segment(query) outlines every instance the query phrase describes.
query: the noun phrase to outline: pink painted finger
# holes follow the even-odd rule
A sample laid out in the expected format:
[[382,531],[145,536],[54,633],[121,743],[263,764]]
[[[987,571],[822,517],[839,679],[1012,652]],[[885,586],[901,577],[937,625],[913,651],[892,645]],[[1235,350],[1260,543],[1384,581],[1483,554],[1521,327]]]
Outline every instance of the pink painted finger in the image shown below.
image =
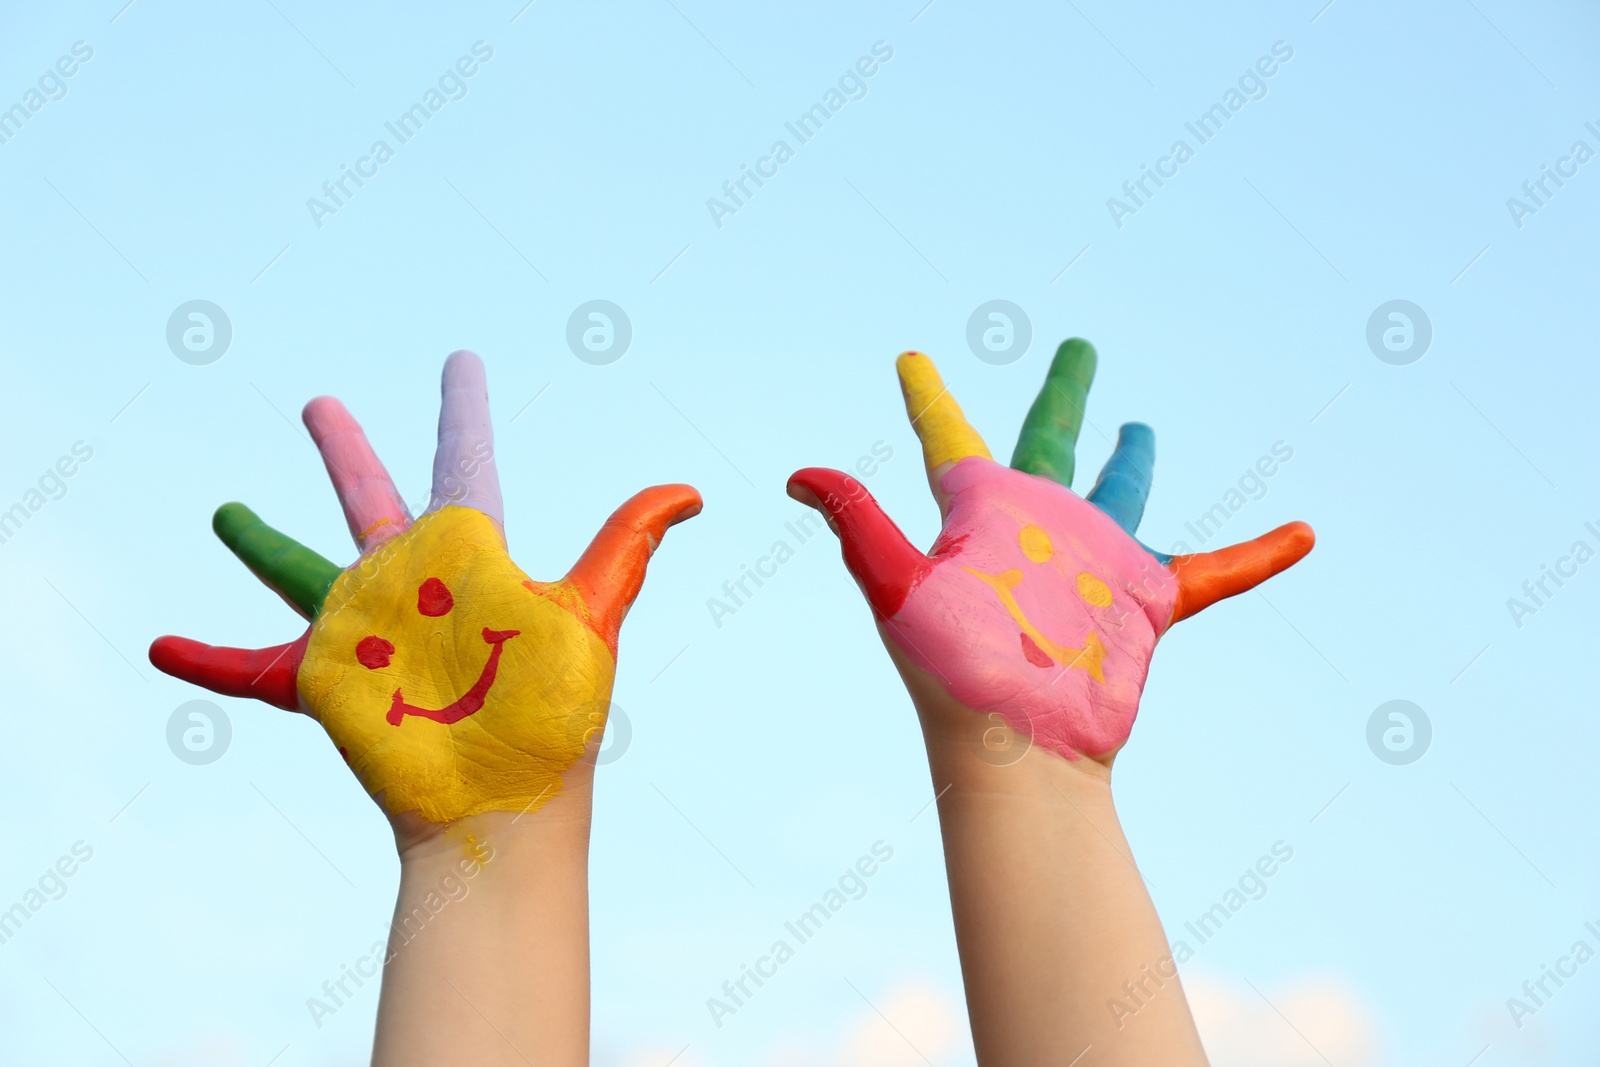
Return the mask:
[[303,420],[319,450],[345,514],[349,529],[358,547],[364,553],[404,531],[410,525],[410,514],[382,463],[376,456],[360,426],[339,400],[325,396],[312,399],[302,411]]
[[448,505],[475,508],[503,525],[503,505],[496,467],[484,365],[476,354],[462,349],[447,357],[442,376],[442,397],[429,512]]

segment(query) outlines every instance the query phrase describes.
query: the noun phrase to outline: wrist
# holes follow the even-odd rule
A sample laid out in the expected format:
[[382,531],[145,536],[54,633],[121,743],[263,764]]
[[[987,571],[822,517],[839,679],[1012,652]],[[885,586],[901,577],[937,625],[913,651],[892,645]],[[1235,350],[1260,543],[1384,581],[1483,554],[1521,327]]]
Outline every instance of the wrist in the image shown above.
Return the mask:
[[1109,806],[1112,754],[1100,759],[1074,753],[1070,756],[1035,743],[1034,738],[1013,728],[1003,710],[980,712],[957,702],[936,680],[902,661],[894,654],[919,719],[937,792],[951,786],[959,792],[1024,796],[1063,795],[1075,801]]
[[493,864],[498,870],[515,870],[530,866],[585,865],[592,820],[592,773],[582,763],[567,774],[560,793],[522,811],[492,811],[469,816],[444,825],[424,822],[413,813],[391,818],[403,873],[442,874],[466,861]]
[[1028,722],[1028,714],[1008,715],[1004,707],[980,712],[956,700],[941,681],[909,662],[897,645],[884,634],[884,644],[901,675],[919,719],[938,792],[948,785],[985,791],[1041,794],[1056,787],[1084,791],[1085,799],[1102,797],[1109,804],[1111,767],[1117,750],[1093,758],[1074,751],[1070,756],[1037,743],[1032,736],[1011,726],[1012,721]]
[[946,800],[1010,804],[1033,808],[1077,807],[1083,810],[1113,812],[1110,763],[1075,754],[1074,758],[1044,747],[1008,726],[1000,715],[975,712],[964,707],[929,709],[917,704],[934,787]]
[[401,847],[401,880],[388,940],[374,1064],[500,1063],[581,1064],[588,1063],[588,883],[589,797],[586,790],[571,790],[528,812],[490,812],[429,829]]

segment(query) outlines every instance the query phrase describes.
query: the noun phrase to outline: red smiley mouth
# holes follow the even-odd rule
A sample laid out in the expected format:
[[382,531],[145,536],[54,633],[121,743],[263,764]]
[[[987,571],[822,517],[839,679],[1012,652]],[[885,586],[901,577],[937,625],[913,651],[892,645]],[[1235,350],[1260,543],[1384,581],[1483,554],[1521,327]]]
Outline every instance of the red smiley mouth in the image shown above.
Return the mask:
[[517,630],[497,631],[483,628],[482,639],[493,647],[477,680],[469,690],[449,705],[440,709],[421,708],[406,702],[399,688],[394,692],[392,704],[386,716],[387,723],[399,727],[407,714],[448,725],[456,723],[481,709],[495,680],[499,661],[506,641],[520,634]]

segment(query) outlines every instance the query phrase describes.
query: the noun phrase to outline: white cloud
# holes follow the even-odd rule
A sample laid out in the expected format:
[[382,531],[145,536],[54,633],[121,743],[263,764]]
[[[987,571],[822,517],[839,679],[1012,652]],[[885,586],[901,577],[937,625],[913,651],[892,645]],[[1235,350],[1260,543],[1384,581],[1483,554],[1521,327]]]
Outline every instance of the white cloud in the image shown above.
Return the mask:
[[1213,1067],[1345,1067],[1375,1067],[1382,1062],[1377,1025],[1358,993],[1345,982],[1324,977],[1302,979],[1284,986],[1262,987],[1260,993],[1244,982],[1203,974],[1185,976],[1185,988],[1197,1025]]
[[[872,1000],[846,1017],[838,1030],[828,1033],[808,1032],[804,1038],[790,1037],[770,1047],[765,1056],[757,1057],[761,1067],[929,1067],[968,1067],[975,1064],[964,1003],[958,994],[930,981],[908,980],[883,990],[862,989]],[[624,1067],[660,1067],[671,1059],[674,1049],[642,1049],[620,1061]],[[672,1064],[676,1067],[699,1067],[691,1052]]]
[[[1260,987],[1270,1004],[1244,981],[1203,973],[1185,975],[1185,990],[1213,1067],[1348,1067],[1381,1067],[1385,1063],[1376,1019],[1355,987],[1334,977],[1309,976],[1282,985]],[[824,1033],[785,1042],[757,1059],[762,1067],[928,1067],[967,1067],[975,1063],[966,1011],[959,994],[933,982],[911,980],[878,992],[863,989],[873,1000],[844,1022],[835,1041]],[[626,1067],[662,1067],[677,1050],[664,1048],[640,1051],[619,1061]],[[690,1051],[672,1067],[699,1067],[703,1062]]]
[[946,991],[928,984],[908,983],[895,988],[885,997],[875,999],[849,1029],[839,1057],[834,1062],[850,1067],[925,1067],[928,1062],[938,1065],[959,1062],[957,1056],[970,1042],[964,1004]]
[[619,1064],[619,1067],[662,1067],[669,1064],[673,1067],[703,1067],[704,1061],[696,1057],[686,1049],[674,1049],[663,1046],[651,1046],[634,1050],[619,1061],[609,1061]]

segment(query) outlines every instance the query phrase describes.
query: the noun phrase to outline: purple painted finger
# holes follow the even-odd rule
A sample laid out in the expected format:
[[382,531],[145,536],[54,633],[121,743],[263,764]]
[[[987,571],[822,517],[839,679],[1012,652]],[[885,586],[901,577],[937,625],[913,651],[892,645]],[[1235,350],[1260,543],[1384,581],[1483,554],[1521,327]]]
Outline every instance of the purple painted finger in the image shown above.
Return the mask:
[[387,471],[374,452],[360,426],[339,400],[324,396],[311,400],[302,411],[303,420],[319,450],[345,514],[348,527],[359,549],[364,553],[404,531],[410,524],[410,514]]
[[482,512],[503,526],[503,506],[496,465],[484,367],[477,354],[462,350],[452,353],[445,363],[442,379],[442,395],[430,512],[445,506],[470,507]]

